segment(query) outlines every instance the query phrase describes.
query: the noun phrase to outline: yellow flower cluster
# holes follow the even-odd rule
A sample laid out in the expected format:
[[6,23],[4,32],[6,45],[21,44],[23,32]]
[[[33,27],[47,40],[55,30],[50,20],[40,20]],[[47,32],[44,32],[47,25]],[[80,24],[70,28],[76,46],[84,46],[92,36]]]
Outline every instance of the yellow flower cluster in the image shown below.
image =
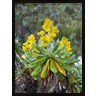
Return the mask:
[[[39,43],[39,44],[37,45],[46,47],[48,44],[48,43],[52,41],[52,39],[54,39],[59,32],[58,28],[55,26],[54,27],[54,22],[48,18],[46,18],[44,24],[42,26],[43,29],[41,31],[37,32],[37,35],[40,36]],[[29,37],[28,35],[28,38],[26,42],[22,44],[24,45],[22,47],[23,51],[27,51],[29,49],[35,50],[33,51],[39,53],[39,49],[38,51],[33,45],[33,43],[37,42],[36,41],[35,37],[32,33]],[[69,42],[67,38],[63,36],[60,42],[59,48],[63,47],[65,44],[66,48],[66,51],[71,51],[72,50],[70,46],[70,40]]]
[[42,30],[36,34],[39,36],[44,36],[45,32]]
[[51,32],[55,33],[59,33],[59,31],[57,27],[55,25],[54,27],[54,22],[48,18],[47,17],[43,25],[42,26],[43,30],[50,33],[50,32],[53,33]]
[[54,26],[54,22],[52,21],[48,18],[47,17],[43,25],[42,26],[43,29],[47,32],[51,32],[52,27]]
[[70,44],[70,40],[69,42],[67,38],[63,36],[61,39],[60,43],[59,48],[63,47],[65,45],[66,47],[66,51],[71,51],[72,50]]
[[54,22],[48,18],[46,18],[44,24],[42,26],[43,30],[42,30],[36,34],[39,36],[40,36],[40,44],[38,45],[46,47],[48,43],[52,41],[52,39],[56,37],[56,36],[59,32],[58,28],[55,26],[54,27]]
[[[34,49],[32,45],[32,44],[36,42],[35,36],[33,34],[29,35],[27,41],[25,43],[24,42],[22,47],[23,51],[27,51],[29,49]],[[35,50],[36,50],[36,49],[35,48]]]
[[27,51],[29,49],[33,47],[29,44],[28,44],[27,40],[24,44],[23,42],[22,50],[23,48],[23,51]]

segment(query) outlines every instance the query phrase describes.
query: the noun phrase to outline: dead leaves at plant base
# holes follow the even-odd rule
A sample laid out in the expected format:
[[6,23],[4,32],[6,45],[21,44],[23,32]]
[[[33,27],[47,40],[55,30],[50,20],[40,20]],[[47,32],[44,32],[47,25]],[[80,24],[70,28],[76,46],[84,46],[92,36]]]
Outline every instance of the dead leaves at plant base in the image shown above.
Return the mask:
[[45,79],[42,79],[42,77],[39,81],[38,86],[39,86],[37,90],[39,91],[36,93],[64,93],[69,92],[69,93],[71,92],[67,89],[68,85],[68,82],[66,76],[64,80],[60,80],[59,81],[58,76],[54,76],[54,75],[50,73]]

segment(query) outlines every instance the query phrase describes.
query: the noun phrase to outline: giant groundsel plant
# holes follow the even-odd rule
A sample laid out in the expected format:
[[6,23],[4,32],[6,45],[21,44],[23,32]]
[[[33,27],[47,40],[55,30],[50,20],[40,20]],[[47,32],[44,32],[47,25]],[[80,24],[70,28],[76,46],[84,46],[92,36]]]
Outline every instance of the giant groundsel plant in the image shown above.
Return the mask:
[[49,79],[47,81],[49,82],[52,74],[53,77],[57,77],[57,79],[62,81],[66,78],[68,78],[68,89],[75,93],[80,93],[82,90],[82,71],[81,72],[82,67],[81,66],[77,67],[74,63],[78,62],[80,60],[77,60],[75,54],[72,52],[71,43],[67,38],[63,36],[60,41],[59,39],[55,40],[54,38],[56,38],[56,37],[59,32],[58,28],[55,26],[53,21],[48,18],[46,18],[44,24],[42,26],[42,30],[40,30],[37,34],[39,37],[39,41],[37,42],[35,37],[32,33],[30,36],[29,35],[27,41],[23,43],[22,48],[24,52],[24,54],[22,56],[23,63],[25,66],[25,68],[29,69],[31,75],[34,80],[38,80],[38,78],[47,79],[45,78]]

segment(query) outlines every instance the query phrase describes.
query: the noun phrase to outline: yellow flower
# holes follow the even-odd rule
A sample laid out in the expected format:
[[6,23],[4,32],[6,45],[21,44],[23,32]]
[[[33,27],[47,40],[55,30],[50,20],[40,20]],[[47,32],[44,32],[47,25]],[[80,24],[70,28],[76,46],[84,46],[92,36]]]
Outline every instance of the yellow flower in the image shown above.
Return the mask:
[[48,37],[46,39],[47,42],[51,42],[52,40],[52,38]]
[[56,36],[56,33],[50,33],[50,37],[53,38],[57,37]]
[[68,41],[68,40],[64,35],[61,40],[64,41]]
[[66,51],[71,51],[72,49],[73,48],[67,47],[66,46]]
[[28,44],[32,45],[32,44],[36,42],[36,40],[30,40],[32,41],[27,40]]
[[22,50],[25,51],[27,51],[27,48],[24,46],[22,46]]
[[44,24],[50,24],[48,25],[53,26],[54,22],[48,18],[46,18]]
[[45,32],[42,30],[36,34],[39,36],[44,36]]
[[46,32],[50,32],[51,30],[51,28],[47,25],[43,25],[42,27]]
[[63,45],[67,42],[65,41],[61,40],[60,43],[62,45]]
[[25,47],[27,47],[27,49],[31,49],[33,47],[29,44]]
[[27,42],[23,43],[22,49],[24,50],[22,51],[27,51],[27,50],[32,48],[33,47],[30,43],[26,41]]
[[66,44],[69,48],[70,46],[70,41],[66,42]]
[[66,43],[66,41],[62,40],[60,42],[59,48],[63,47]]
[[42,36],[44,37],[40,37],[40,41],[43,42],[41,41],[46,41],[46,36]]
[[27,46],[28,44],[28,42],[23,43],[24,46]]
[[59,31],[56,26],[53,26],[52,28],[52,32],[57,33],[59,33]]
[[35,40],[35,37],[32,33],[29,37],[28,35],[28,40],[31,41],[31,40]]
[[66,51],[71,51],[72,50],[70,46],[70,40],[69,42],[67,38],[63,36],[60,41],[59,48],[58,49],[64,46],[65,44],[66,48]]
[[43,23],[42,27],[46,32],[50,32],[52,27],[54,26],[54,22],[48,18],[46,18],[44,24]]
[[35,41],[36,43],[35,36],[32,34],[28,36],[27,42],[31,44],[33,44]]

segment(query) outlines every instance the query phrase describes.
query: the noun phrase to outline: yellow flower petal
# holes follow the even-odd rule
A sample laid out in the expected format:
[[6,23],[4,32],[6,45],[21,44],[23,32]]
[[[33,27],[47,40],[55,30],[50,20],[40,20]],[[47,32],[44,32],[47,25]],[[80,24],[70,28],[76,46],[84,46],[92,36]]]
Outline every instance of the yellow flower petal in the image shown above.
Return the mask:
[[53,38],[57,37],[56,36],[56,33],[50,33],[50,37]]
[[44,36],[45,32],[42,30],[36,34],[39,36]]
[[73,48],[67,47],[66,46],[66,51],[71,51],[72,49]]
[[25,51],[27,51],[27,48],[24,46],[22,46],[22,50]]

